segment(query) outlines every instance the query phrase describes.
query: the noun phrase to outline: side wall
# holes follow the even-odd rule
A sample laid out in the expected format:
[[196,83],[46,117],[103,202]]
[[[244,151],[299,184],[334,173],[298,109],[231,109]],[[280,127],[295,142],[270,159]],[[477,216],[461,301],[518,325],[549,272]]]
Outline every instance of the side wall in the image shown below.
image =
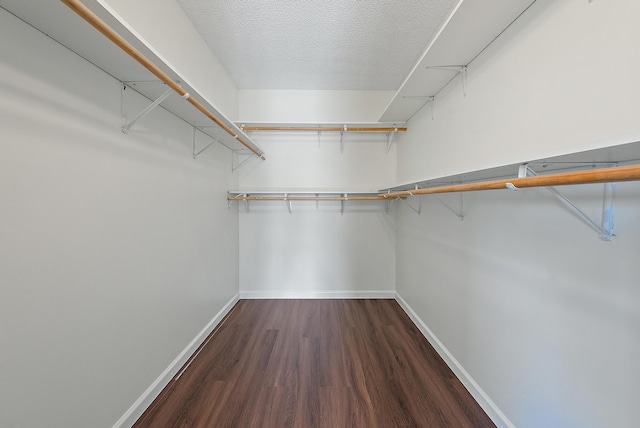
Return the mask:
[[[433,196],[424,196],[421,216],[402,206],[398,207],[397,244],[397,292],[511,422],[518,427],[567,427],[636,426],[640,413],[637,403],[640,398],[640,328],[639,247],[640,183],[626,183],[617,185],[615,231],[619,236],[612,242],[604,242],[544,189],[464,194],[465,218],[462,222]],[[468,93],[464,99],[458,78],[436,97],[434,115],[428,106],[409,122],[409,131],[398,144],[398,179],[402,182],[446,175],[638,140],[637,99],[640,87],[635,71],[640,65],[640,57],[635,41],[640,39],[640,29],[634,21],[640,14],[640,3],[624,1],[540,0],[469,67]],[[562,189],[596,220],[602,212],[602,184]],[[445,195],[440,198],[452,206],[457,205],[457,195]]]
[[[291,215],[285,202],[250,202],[248,213],[243,204],[240,208],[240,288],[242,297],[392,297],[395,289],[395,210],[392,206],[387,214],[384,202],[354,202],[346,202],[344,215],[338,202],[298,202],[293,202]],[[322,133],[319,142],[317,133],[294,132],[282,133],[255,133],[251,136],[268,154],[268,162],[253,161],[240,169],[239,183],[242,190],[281,190],[374,191],[393,182],[395,178],[395,143],[387,154],[386,135],[344,134],[344,153],[340,152],[340,134]],[[295,122],[308,120],[312,117],[319,122],[374,122],[386,99],[386,94],[352,91],[324,94],[319,91],[240,91],[240,110],[243,118],[255,121]],[[343,105],[360,105],[359,109],[341,110]]]
[[[616,239],[612,242],[601,242],[596,233],[578,219],[546,190],[494,191],[464,194],[465,218],[462,222],[433,196],[424,196],[421,216],[403,206],[398,206],[397,292],[487,395],[517,428],[635,426],[640,414],[637,403],[640,398],[640,297],[639,277],[640,231],[636,221],[640,216],[640,183],[619,183],[616,190]],[[561,189],[579,206],[597,219],[602,208],[602,184]],[[455,207],[455,195],[443,195],[442,200]]]
[[[238,292],[238,212],[227,209],[226,190],[238,184],[232,172],[230,151],[215,145],[195,161],[191,158],[191,127],[162,109],[156,109],[125,136],[120,130],[120,84],[97,68],[9,14],[0,9],[0,193],[3,203],[0,212],[0,344],[0,425],[39,427],[111,427]],[[133,95],[132,111],[150,103]]]
[[402,136],[398,156],[398,182],[408,182],[450,175],[631,142],[639,141],[637,96],[640,92],[640,82],[635,71],[640,65],[640,52],[633,41],[639,38],[640,32],[635,19],[640,13],[640,3],[626,0],[599,1],[577,0],[539,0],[468,67],[467,94],[464,98],[460,76],[436,96],[434,107],[429,104],[409,122],[410,132]]

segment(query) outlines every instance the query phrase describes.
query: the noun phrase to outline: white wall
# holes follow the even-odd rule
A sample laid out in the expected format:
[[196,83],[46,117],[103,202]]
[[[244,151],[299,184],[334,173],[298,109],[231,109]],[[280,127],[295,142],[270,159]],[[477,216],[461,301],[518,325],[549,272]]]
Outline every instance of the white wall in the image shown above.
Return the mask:
[[340,202],[321,202],[317,210],[314,202],[294,202],[292,215],[288,213],[285,203],[251,202],[250,211],[240,211],[240,292],[242,298],[291,298],[393,297],[395,286],[395,209],[386,214],[383,204],[378,202],[348,202],[343,216],[340,211]]
[[185,76],[190,86],[197,90],[199,94],[231,120],[236,120],[238,116],[238,90],[234,81],[197,31],[176,0],[98,0],[107,5],[129,25],[140,37],[148,42],[165,60],[175,70]]
[[256,190],[304,189],[313,190],[347,190],[374,191],[387,186],[394,182],[395,172],[395,143],[391,147],[387,154],[386,134],[377,135],[357,133],[345,133],[344,138],[344,151],[340,152],[340,133],[321,133],[319,144],[317,132],[255,132],[250,136],[267,153],[268,161],[249,160],[246,167],[240,169],[239,182],[241,189]]
[[[249,212],[240,206],[240,290],[243,297],[299,297],[392,296],[395,285],[395,209],[386,214],[383,202],[348,202],[342,216],[340,202],[321,202],[316,210],[315,202],[294,202],[291,215],[284,202],[251,202]],[[266,162],[253,161],[240,169],[239,186],[245,190],[290,190],[373,191],[392,182],[395,175],[395,146],[386,154],[386,139],[384,135],[346,134],[344,153],[340,153],[339,134],[322,134],[319,146],[316,133],[255,133],[252,138],[269,154]]]
[[[0,10],[0,191],[0,344],[0,425],[7,427],[111,427],[228,301],[238,293],[238,213],[227,209],[226,190],[238,184],[230,169],[231,156],[228,150],[215,145],[194,162],[191,155],[191,127],[159,108],[124,135],[120,130],[120,83],[14,17]],[[133,97],[132,111],[149,103]]]
[[[545,189],[532,189],[518,192],[496,191],[465,194],[466,216],[462,222],[433,197],[423,197],[423,211],[420,216],[403,206],[398,207],[397,291],[516,427],[636,427],[640,412],[637,403],[640,398],[640,299],[639,277],[640,231],[636,221],[640,216],[640,184],[624,183],[617,186],[615,219],[617,238],[609,244],[599,240],[598,235],[568,211]],[[602,185],[590,185],[563,190],[595,219],[602,208]],[[450,204],[454,196],[447,195]]]
[[[315,202],[294,202],[291,215],[284,202],[251,202],[249,213],[243,206],[239,208],[240,220],[240,291],[242,297],[368,297],[391,296],[395,287],[395,208],[386,213],[384,202],[348,202],[342,215],[340,202],[322,202],[316,207]],[[340,136],[336,133],[322,133],[319,140],[316,132],[256,133],[251,138],[267,152],[268,162],[253,160],[239,170],[239,185],[241,190],[253,191],[262,190],[375,191],[395,181],[396,144],[386,154],[386,135],[347,133],[344,137],[344,152],[340,153]],[[388,91],[306,91],[284,90],[240,90],[240,117],[246,121],[291,123],[298,122],[323,123],[374,122],[393,94]]]
[[[397,291],[505,415],[518,427],[630,427],[638,424],[640,391],[640,298],[638,256],[640,252],[639,207],[640,185],[636,183],[618,184],[616,200],[616,240],[607,244],[542,188],[517,192],[499,191],[465,194],[466,217],[462,223],[433,197],[424,197],[423,212],[420,216],[402,206],[398,208],[397,259]],[[640,3],[625,1],[540,0],[469,67],[468,95],[464,99],[457,79],[437,97],[434,120],[428,107],[409,122],[409,130],[398,145],[398,180],[402,182],[463,172],[638,140],[637,99],[640,87],[635,71],[640,65],[636,40],[640,40],[640,29],[634,21],[640,13]],[[597,220],[602,210],[602,185],[573,187],[565,191]]]
[[436,97],[434,115],[431,120],[431,106],[427,105],[409,124],[410,131],[400,138],[398,182],[407,182],[476,170],[640,140],[637,99],[640,89],[640,83],[636,71],[640,65],[640,52],[633,41],[640,39],[640,30],[636,19],[640,14],[640,2],[621,0],[604,1],[570,0],[557,1],[539,0],[468,67],[467,96],[464,98],[459,77]]
[[395,91],[302,90],[254,90],[240,89],[239,94],[239,115],[240,121],[254,122],[309,123],[318,123],[376,122],[393,96]]

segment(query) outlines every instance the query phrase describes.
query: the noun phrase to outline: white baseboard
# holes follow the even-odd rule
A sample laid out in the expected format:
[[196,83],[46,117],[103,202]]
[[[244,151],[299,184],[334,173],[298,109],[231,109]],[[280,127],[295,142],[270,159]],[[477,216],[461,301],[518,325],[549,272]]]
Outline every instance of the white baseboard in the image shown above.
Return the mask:
[[394,299],[396,295],[394,291],[351,291],[347,290],[343,291],[297,290],[248,290],[246,291],[240,291],[240,298],[243,299]]
[[127,411],[113,426],[113,428],[128,428],[132,426],[164,388],[173,378],[203,342],[239,300],[239,296],[237,293],[214,317],[187,346],[149,387]]
[[479,386],[457,360],[453,356],[408,304],[400,295],[396,293],[395,298],[403,309],[449,367],[463,384],[473,397],[496,425],[500,428],[516,428],[506,416]]

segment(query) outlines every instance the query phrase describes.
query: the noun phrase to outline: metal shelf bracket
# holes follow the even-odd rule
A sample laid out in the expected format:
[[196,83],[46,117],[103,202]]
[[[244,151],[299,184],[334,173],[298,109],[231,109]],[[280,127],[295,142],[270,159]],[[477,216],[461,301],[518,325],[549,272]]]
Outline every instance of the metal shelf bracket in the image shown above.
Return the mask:
[[343,131],[340,134],[340,152],[343,153],[344,149],[344,135],[346,131],[347,133],[347,125],[344,125]]
[[[247,213],[249,210],[249,201],[247,200],[245,200],[245,206]],[[230,209],[234,201],[232,200],[230,200],[228,204],[228,208]],[[237,194],[236,197],[247,197],[247,194]]]
[[287,199],[289,194],[285,193],[282,195],[284,196],[284,200],[287,205],[289,213],[291,214],[292,212],[292,201]]
[[406,99],[426,99],[426,100],[420,107],[416,112],[422,110],[427,104],[431,103],[431,119],[434,120],[435,104],[435,96],[404,96],[401,98]]
[[[402,199],[401,197],[397,197],[397,199],[403,201],[405,204],[419,215],[421,214],[422,202],[422,197],[419,195],[417,195],[418,203],[418,207],[416,208],[411,205],[408,201],[408,199]],[[418,190],[419,186],[416,184],[414,189]],[[410,192],[409,193],[410,196],[417,196]]]
[[345,206],[347,198],[348,200],[348,195],[349,194],[345,193],[342,195],[344,199],[341,202],[341,214],[344,214]]
[[[570,200],[553,186],[544,187],[548,190],[591,228],[598,233],[601,240],[606,241],[610,241],[616,236],[613,232],[614,224],[613,220],[614,216],[614,201],[615,183],[604,183],[603,205],[601,225],[599,225],[581,210]],[[518,178],[523,178],[529,176],[537,176],[538,174],[531,169],[528,164],[524,164],[519,167]],[[517,190],[515,187],[511,190]]]
[[436,194],[436,199],[450,211],[453,213],[462,221],[464,220],[464,194],[465,193],[462,192],[458,193],[458,207],[459,208],[455,209],[445,202],[439,197]]
[[[385,213],[389,213],[392,200],[393,199],[384,199],[386,200],[385,205]],[[389,193],[391,192],[390,188],[388,191],[387,189],[387,193]]]
[[425,68],[429,69],[442,70],[453,71],[457,71],[461,75],[462,79],[463,92],[463,96],[466,97],[467,93],[467,72],[468,68],[467,65],[452,65],[448,66],[430,66]]
[[[232,153],[232,171],[236,170],[245,164],[251,159],[253,158],[253,154],[249,153],[241,153],[234,151]],[[244,159],[240,160],[243,155]]]
[[130,129],[136,122],[144,117],[148,114],[170,95],[174,92],[172,88],[168,89],[154,101],[131,120],[127,122],[126,113],[126,90],[128,86],[126,82],[122,82],[121,110],[122,118],[122,132],[126,134],[128,133]]
[[193,129],[193,138],[192,149],[193,159],[195,159],[202,153],[214,144],[214,143],[218,141],[214,139],[213,141],[212,141],[202,149],[198,151],[196,151],[196,131],[198,128],[194,126]]
[[392,145],[394,136],[397,134],[398,130],[398,128],[395,128],[394,131],[388,132],[387,135],[387,144],[386,153],[389,153],[391,146]]
[[615,209],[614,200],[616,183],[612,182],[604,184],[603,199],[603,209],[601,226],[605,233],[605,234],[600,235],[600,239],[606,241],[612,240],[615,235],[613,232],[614,228],[614,219]]

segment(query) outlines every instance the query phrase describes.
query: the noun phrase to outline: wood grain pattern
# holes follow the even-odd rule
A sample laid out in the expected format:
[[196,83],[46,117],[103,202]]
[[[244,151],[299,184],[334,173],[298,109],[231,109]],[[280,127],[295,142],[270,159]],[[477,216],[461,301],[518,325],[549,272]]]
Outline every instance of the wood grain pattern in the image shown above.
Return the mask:
[[495,426],[394,300],[241,300],[201,347],[197,354],[164,390],[135,424],[135,428],[150,427],[355,427],[378,428],[403,427],[491,427]]
[[586,184],[593,184],[613,182],[640,181],[640,165],[625,166],[595,169],[524,177],[475,182],[394,192],[378,194],[381,199],[394,199],[398,197],[406,197],[416,195],[420,195],[487,190],[501,190],[508,189],[508,184],[518,188],[541,187]]

